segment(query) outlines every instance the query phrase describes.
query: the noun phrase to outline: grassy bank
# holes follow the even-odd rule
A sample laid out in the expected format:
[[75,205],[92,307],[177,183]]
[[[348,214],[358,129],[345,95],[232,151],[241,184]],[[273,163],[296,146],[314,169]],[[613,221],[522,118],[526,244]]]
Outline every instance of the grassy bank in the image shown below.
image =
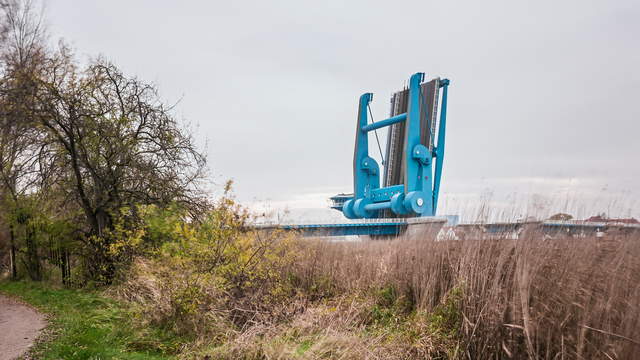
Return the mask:
[[118,288],[118,297],[141,309],[148,324],[172,327],[177,333],[192,334],[198,341],[182,357],[197,359],[207,355],[214,359],[451,359],[541,358],[632,359],[640,350],[640,245],[639,235],[612,236],[603,238],[572,238],[548,239],[542,234],[531,233],[517,240],[477,240],[434,242],[429,239],[405,239],[336,243],[306,240],[290,244],[277,259],[295,259],[284,262],[261,259],[264,268],[251,278],[244,272],[220,272],[219,279],[189,263],[144,259],[136,264],[127,281]]
[[[144,351],[135,351],[136,344],[147,342],[156,342],[155,347],[164,340],[161,332],[137,331],[132,327],[130,313],[120,304],[103,296],[98,291],[74,290],[54,288],[44,284],[31,282],[0,282],[0,293],[15,296],[34,306],[48,316],[49,325],[41,338],[33,349],[33,359],[164,359],[169,358],[156,352]],[[169,340],[166,345],[172,347]],[[164,337],[165,342],[170,337]]]
[[292,239],[266,241],[258,235],[247,234],[226,244],[222,253],[212,252],[211,241],[198,245],[198,237],[151,257],[139,257],[121,280],[104,291],[64,290],[31,283],[0,283],[0,291],[17,295],[52,316],[50,341],[37,346],[38,359],[153,359],[173,357],[184,359],[509,359],[633,359],[640,351],[640,244],[638,235],[585,238],[550,239],[532,233],[517,240],[473,240],[436,242],[426,239],[332,243],[324,241]]

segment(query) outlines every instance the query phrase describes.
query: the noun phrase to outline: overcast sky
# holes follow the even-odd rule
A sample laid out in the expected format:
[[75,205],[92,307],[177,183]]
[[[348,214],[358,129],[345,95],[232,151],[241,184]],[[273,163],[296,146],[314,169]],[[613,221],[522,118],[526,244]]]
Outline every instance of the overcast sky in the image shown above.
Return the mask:
[[376,120],[388,116],[389,98],[415,71],[451,79],[441,213],[475,212],[481,203],[519,213],[542,207],[588,215],[595,211],[610,211],[613,216],[639,215],[640,169],[640,1],[300,1],[100,1],[50,0],[45,7],[52,37],[63,38],[74,47],[81,60],[103,54],[129,73],[157,84],[168,103],[180,100],[176,115],[195,125],[199,142],[206,143],[210,169],[217,184],[233,177],[238,198],[246,204],[268,203],[271,208],[290,207],[295,215],[313,220],[329,216],[324,199],[334,193],[351,191],[354,132],[358,97],[362,92],[374,92],[373,112]]

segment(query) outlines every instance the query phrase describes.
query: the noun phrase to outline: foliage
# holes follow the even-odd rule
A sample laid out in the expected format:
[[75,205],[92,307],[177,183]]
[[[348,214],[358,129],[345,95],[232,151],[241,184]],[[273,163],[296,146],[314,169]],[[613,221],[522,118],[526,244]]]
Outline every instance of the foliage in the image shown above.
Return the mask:
[[146,329],[142,331],[133,327],[127,310],[118,303],[101,295],[96,291],[57,289],[46,285],[26,282],[0,282],[0,292],[17,296],[49,315],[49,326],[46,330],[45,341],[38,342],[32,352],[32,357],[39,359],[160,359],[167,358],[160,353],[147,351],[133,351],[139,344],[152,342],[156,344],[155,348],[175,349],[176,338],[172,339],[156,329]]
[[143,209],[145,223],[144,238],[147,243],[160,244],[148,259],[138,258],[129,277],[118,288],[118,296],[138,305],[142,318],[186,336],[196,336],[223,341],[229,332],[242,327],[248,321],[264,315],[293,293],[287,275],[296,258],[293,236],[279,233],[259,233],[247,228],[248,213],[236,203],[228,192],[213,205],[211,210],[197,221],[188,218],[185,211],[177,207],[170,210],[151,206]]
[[[38,156],[38,142],[43,138],[34,125],[36,121],[30,115],[30,109],[35,101],[35,84],[32,75],[40,72],[43,57],[45,50],[43,29],[33,10],[31,1],[6,0],[0,4],[0,178],[0,195],[4,203],[15,203],[19,198],[28,194],[37,183],[40,166]],[[11,225],[7,219],[16,206],[5,206],[2,215],[9,234],[10,262],[11,273],[14,278],[18,276],[17,246]],[[39,259],[32,258],[37,251],[30,240],[29,255],[26,263],[30,277],[40,278]]]
[[204,157],[196,150],[190,135],[181,129],[165,105],[160,102],[157,90],[151,85],[125,75],[114,65],[103,60],[94,61],[83,72],[77,72],[71,58],[62,51],[52,61],[51,69],[40,79],[39,104],[36,115],[47,140],[44,145],[48,162],[57,165],[56,171],[57,177],[51,180],[58,187],[69,194],[77,206],[83,211],[85,223],[85,258],[92,260],[85,263],[88,277],[102,283],[109,283],[115,275],[117,264],[120,260],[112,251],[120,245],[115,243],[121,235],[133,240],[139,218],[136,208],[145,204],[166,207],[176,202],[196,213],[206,204],[196,188],[204,170]]
[[[38,215],[75,225],[74,234],[64,242],[73,242],[82,267],[82,280],[100,284],[112,283],[119,266],[131,260],[141,238],[139,206],[153,205],[163,208],[178,204],[196,219],[209,205],[199,186],[205,174],[205,157],[197,148],[191,134],[173,115],[172,108],[162,101],[158,90],[154,85],[123,73],[116,65],[102,58],[94,59],[82,67],[64,42],[53,48],[46,42],[47,34],[42,26],[43,16],[35,11],[31,0],[8,0],[0,3],[0,195],[17,206],[4,209],[3,218],[11,217],[10,211],[20,211],[25,198],[37,198],[51,212]],[[14,222],[8,222],[9,231],[28,231],[21,239],[27,250],[19,253],[30,277],[39,280],[42,254],[51,251],[35,240],[37,236],[51,237],[47,228],[33,228],[33,219],[21,225],[22,229],[13,229]],[[68,254],[65,249],[65,265],[62,269],[64,280],[70,275]],[[12,255],[19,245],[10,237]],[[12,261],[12,273],[17,276],[16,261]]]
[[40,198],[35,194],[18,195],[15,200],[10,197],[6,197],[3,206],[5,213],[5,221],[11,229],[11,236],[17,259],[21,260],[19,264],[25,271],[29,278],[36,281],[41,280],[47,275],[44,271],[45,263],[62,268],[66,266],[63,255],[72,250],[74,245],[72,239],[76,227],[62,216],[53,215],[53,211],[48,208],[52,204]]
[[463,286],[458,285],[450,290],[444,297],[439,305],[434,308],[432,312],[425,313],[423,312],[418,315],[424,317],[424,322],[427,326],[428,332],[431,336],[437,349],[439,349],[438,357],[449,359],[455,359],[459,357],[463,340],[461,332],[463,318],[462,303],[464,294],[463,291]]
[[[403,239],[388,241],[341,243],[290,240],[279,233],[255,265],[256,271],[241,271],[247,251],[252,253],[261,246],[235,217],[222,209],[237,209],[231,199],[225,199],[214,206],[222,214],[211,214],[202,222],[192,221],[177,210],[163,220],[168,211],[152,207],[145,209],[145,237],[163,234],[163,243],[148,252],[146,258],[138,256],[123,282],[109,290],[109,294],[125,300],[135,338],[128,337],[126,344],[129,349],[175,354],[187,359],[262,359],[266,358],[297,359],[335,358],[356,359],[405,359],[422,358],[443,359],[528,358],[531,350],[543,358],[563,355],[572,359],[579,352],[586,358],[630,358],[637,350],[639,308],[636,299],[638,295],[637,279],[640,250],[636,237],[585,239],[541,240],[531,234],[522,241],[453,241],[444,243]],[[235,222],[237,231],[228,233],[226,226]],[[419,261],[408,261],[404,254],[414,254]],[[213,249],[224,243],[228,250]],[[230,223],[216,222],[212,219],[227,219]],[[212,234],[209,224],[218,225]]]

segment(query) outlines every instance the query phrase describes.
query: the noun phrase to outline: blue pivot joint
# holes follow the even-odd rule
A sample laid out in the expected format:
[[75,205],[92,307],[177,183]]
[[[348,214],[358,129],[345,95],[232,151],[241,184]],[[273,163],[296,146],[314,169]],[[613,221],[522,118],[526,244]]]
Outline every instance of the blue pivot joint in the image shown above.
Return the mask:
[[[446,111],[449,80],[445,79],[439,81],[438,86],[443,89],[437,139],[437,144],[430,150],[427,144],[421,144],[422,133],[431,129],[421,129],[421,115],[428,116],[432,110],[426,107],[423,97],[423,87],[424,73],[415,73],[409,81],[407,112],[389,118],[378,122],[369,124],[367,109],[374,96],[370,93],[365,93],[359,99],[355,146],[353,161],[353,197],[343,203],[342,212],[348,219],[371,218],[380,218],[383,210],[388,210],[399,216],[435,216],[441,181],[444,152],[446,120]],[[404,146],[402,164],[404,183],[380,188],[380,168],[376,160],[369,156],[368,132],[405,121]],[[429,134],[430,139],[436,134]]]

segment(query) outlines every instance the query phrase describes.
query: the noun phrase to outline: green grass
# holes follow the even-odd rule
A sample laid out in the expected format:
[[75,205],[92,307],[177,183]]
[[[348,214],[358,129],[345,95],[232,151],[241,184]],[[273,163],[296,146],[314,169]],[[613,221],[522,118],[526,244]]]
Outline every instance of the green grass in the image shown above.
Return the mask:
[[314,342],[312,339],[307,339],[302,341],[296,350],[296,355],[301,356],[305,354],[312,346]]
[[[106,298],[96,291],[61,289],[53,288],[44,284],[28,282],[0,282],[0,292],[18,297],[49,315],[49,326],[44,341],[38,343],[33,350],[36,359],[89,359],[93,360],[112,359],[167,359],[171,357],[161,354],[163,349],[170,349],[175,346],[160,330],[149,329],[135,330],[131,322],[131,315],[124,307],[113,300]],[[149,344],[146,351],[140,349],[140,344]]]

